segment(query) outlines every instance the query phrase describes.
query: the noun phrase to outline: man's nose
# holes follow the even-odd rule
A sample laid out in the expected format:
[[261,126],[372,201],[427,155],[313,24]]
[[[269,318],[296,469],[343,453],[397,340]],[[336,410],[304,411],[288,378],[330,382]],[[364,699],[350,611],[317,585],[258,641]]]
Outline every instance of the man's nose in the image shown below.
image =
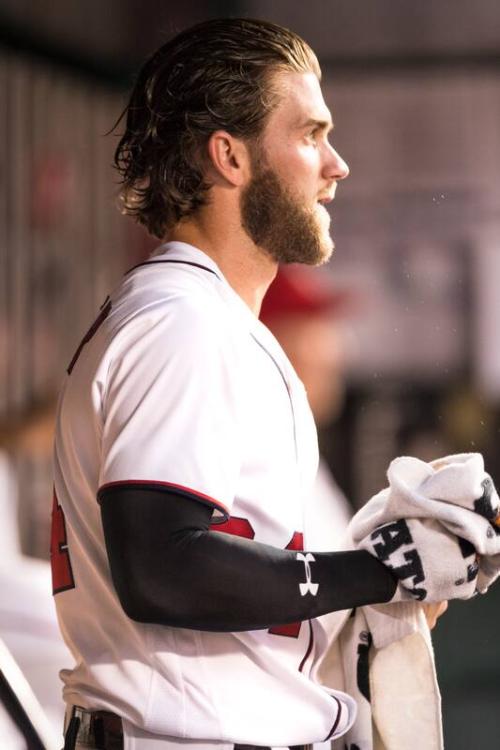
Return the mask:
[[341,180],[346,178],[349,174],[349,168],[347,164],[337,151],[329,144],[328,157],[324,167],[324,174],[328,179]]

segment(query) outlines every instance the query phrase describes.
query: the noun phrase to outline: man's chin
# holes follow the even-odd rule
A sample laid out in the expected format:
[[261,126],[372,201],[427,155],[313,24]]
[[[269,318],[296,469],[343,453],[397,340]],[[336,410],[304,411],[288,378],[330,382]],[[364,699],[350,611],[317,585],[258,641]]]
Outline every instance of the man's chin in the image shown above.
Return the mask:
[[311,265],[319,266],[327,263],[330,259],[335,248],[334,242],[330,234],[328,227],[322,227],[322,230],[320,234],[320,239],[317,259],[311,262]]
[[332,238],[330,232],[331,217],[327,209],[323,205],[318,205],[316,215],[319,237],[319,250],[317,262],[313,263],[313,265],[321,265],[327,262],[332,256],[335,246]]
[[329,236],[327,240],[316,246],[314,253],[297,254],[289,258],[282,258],[280,262],[287,263],[300,263],[314,267],[323,265],[329,261],[333,253],[335,247],[332,239]]
[[332,255],[335,248],[334,242],[330,238],[329,241],[330,242],[322,244],[321,253],[316,260],[312,261],[309,265],[319,266],[323,265],[329,261]]

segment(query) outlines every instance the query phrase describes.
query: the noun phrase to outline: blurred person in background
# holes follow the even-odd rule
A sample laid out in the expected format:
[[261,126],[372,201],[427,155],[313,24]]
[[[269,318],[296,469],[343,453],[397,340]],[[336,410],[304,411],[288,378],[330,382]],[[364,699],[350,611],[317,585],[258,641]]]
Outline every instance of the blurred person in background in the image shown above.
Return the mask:
[[[349,316],[360,310],[360,301],[354,291],[337,287],[326,272],[317,268],[296,264],[281,265],[265,296],[261,307],[260,320],[269,328],[283,348],[304,386],[316,425],[320,429],[331,425],[341,413],[345,397],[345,372],[349,350],[349,338],[343,324]],[[344,548],[347,528],[355,509],[336,481],[326,461],[320,454],[317,474],[304,516],[305,531],[312,547],[320,551]],[[434,628],[438,619],[447,610],[447,602],[436,605],[423,605],[429,628]],[[435,458],[436,451],[428,459]]]
[[[347,344],[342,322],[352,312],[354,295],[349,291],[336,288],[327,274],[317,269],[296,264],[281,266],[263,301],[259,319],[274,333],[304,385],[316,425],[320,429],[331,424],[339,414],[344,402],[345,389],[344,374],[347,352]],[[307,506],[305,519],[306,533],[312,547],[321,550],[341,548],[346,529],[353,512],[353,507],[337,483],[324,458],[320,457],[318,471],[310,500]]]

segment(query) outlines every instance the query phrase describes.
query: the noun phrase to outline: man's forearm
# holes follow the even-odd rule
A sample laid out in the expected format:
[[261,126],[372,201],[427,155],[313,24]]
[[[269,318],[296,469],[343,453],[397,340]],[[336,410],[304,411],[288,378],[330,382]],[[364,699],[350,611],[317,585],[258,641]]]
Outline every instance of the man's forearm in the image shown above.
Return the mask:
[[100,499],[105,536],[114,584],[125,612],[134,620],[211,631],[240,631],[265,628],[316,617],[325,613],[390,600],[395,592],[396,582],[387,568],[365,551],[307,553],[280,549],[258,542],[210,530],[211,510],[195,500],[190,500],[170,492],[123,487],[102,494]]

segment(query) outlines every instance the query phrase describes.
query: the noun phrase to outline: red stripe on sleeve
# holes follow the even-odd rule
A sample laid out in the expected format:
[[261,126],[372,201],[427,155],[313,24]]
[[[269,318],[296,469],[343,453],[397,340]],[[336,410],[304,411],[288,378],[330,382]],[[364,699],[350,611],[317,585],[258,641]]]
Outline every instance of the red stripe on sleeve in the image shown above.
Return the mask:
[[195,499],[201,500],[210,504],[222,512],[224,516],[229,517],[229,510],[219,501],[205,494],[191,488],[179,484],[163,481],[140,479],[142,480],[120,480],[104,484],[98,490],[97,497],[101,493],[109,489],[121,486],[131,486],[142,485],[145,487],[153,487],[177,490],[190,495]]

